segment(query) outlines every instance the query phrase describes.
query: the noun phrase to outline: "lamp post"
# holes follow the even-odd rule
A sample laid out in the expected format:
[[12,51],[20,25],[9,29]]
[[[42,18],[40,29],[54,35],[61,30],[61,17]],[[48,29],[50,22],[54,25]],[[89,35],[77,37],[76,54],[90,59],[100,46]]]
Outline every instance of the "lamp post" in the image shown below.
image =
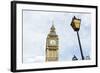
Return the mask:
[[82,59],[83,61],[84,59],[84,58],[82,50],[81,43],[79,35],[79,32],[78,32],[80,28],[80,26],[81,20],[76,18],[75,15],[72,19],[71,25],[73,29],[73,30],[77,32],[78,41],[79,43],[80,51]]

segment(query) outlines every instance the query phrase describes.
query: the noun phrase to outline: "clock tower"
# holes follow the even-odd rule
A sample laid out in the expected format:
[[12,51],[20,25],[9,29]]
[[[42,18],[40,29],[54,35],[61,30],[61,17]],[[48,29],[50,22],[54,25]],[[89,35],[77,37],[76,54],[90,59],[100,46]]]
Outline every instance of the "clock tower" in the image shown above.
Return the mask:
[[53,24],[50,30],[50,32],[47,36],[46,41],[46,61],[58,61],[58,45],[59,43],[58,42],[59,38],[58,40],[58,35],[56,33],[54,25]]

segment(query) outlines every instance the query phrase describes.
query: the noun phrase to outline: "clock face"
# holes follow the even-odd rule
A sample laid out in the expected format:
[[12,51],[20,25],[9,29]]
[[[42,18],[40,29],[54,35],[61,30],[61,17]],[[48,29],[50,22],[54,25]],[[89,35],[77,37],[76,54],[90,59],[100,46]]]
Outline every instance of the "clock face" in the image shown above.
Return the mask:
[[50,40],[50,45],[56,45],[56,41],[54,40]]

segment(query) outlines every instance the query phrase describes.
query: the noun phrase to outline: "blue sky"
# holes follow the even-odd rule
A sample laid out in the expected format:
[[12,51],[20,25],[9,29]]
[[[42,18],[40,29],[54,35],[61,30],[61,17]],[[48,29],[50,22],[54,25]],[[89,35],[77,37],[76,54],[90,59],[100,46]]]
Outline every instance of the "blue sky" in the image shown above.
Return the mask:
[[49,32],[52,25],[52,21],[54,21],[54,25],[56,29],[56,32],[59,38],[59,61],[71,61],[74,54],[75,55],[76,55],[78,59],[81,59],[80,53],[79,46],[77,38],[77,34],[76,33],[72,28],[70,25],[71,21],[73,16],[77,16],[76,17],[81,19],[81,25],[79,33],[82,46],[82,48],[84,56],[89,56],[87,55],[91,56],[91,14],[83,13],[77,13],[69,12],[71,13],[65,12],[53,12],[37,11],[28,11],[24,10],[23,13],[23,57],[24,63],[28,63],[41,62],[45,62],[45,56],[46,42],[46,38]]

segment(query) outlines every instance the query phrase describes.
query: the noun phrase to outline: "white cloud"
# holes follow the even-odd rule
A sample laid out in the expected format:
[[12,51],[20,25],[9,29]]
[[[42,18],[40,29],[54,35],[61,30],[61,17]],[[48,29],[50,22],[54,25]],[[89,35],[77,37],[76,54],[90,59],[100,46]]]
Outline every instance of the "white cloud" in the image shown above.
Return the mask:
[[41,62],[45,62],[45,57],[43,56],[36,56],[34,57],[25,57],[24,59],[24,63],[32,63]]

